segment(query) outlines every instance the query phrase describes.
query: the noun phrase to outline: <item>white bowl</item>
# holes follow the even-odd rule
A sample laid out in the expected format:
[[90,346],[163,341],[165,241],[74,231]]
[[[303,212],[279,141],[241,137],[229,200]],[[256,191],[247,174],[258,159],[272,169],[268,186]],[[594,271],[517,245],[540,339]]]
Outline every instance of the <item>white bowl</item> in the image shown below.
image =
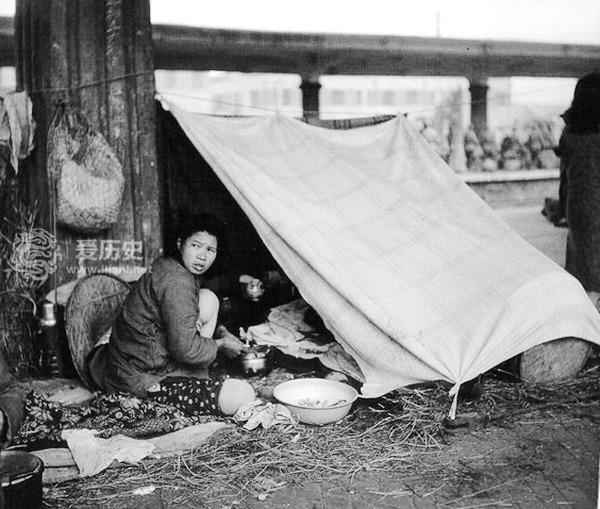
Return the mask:
[[318,378],[305,378],[287,381],[276,386],[273,393],[274,397],[289,408],[301,422],[309,424],[322,425],[338,421],[344,417],[349,411],[358,394],[354,388],[344,383]]

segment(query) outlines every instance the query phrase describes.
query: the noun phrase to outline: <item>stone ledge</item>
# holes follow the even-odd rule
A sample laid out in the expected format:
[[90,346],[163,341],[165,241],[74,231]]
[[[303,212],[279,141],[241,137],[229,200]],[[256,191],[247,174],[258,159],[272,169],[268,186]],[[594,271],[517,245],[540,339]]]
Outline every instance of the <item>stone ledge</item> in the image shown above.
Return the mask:
[[467,173],[458,174],[468,186],[493,208],[528,205],[537,205],[542,206],[545,197],[558,197],[559,169],[545,169],[540,170],[506,171]]
[[472,183],[513,182],[520,182],[546,180],[552,180],[559,179],[559,169],[538,169],[534,170],[505,171],[501,170],[490,172],[467,172],[458,174],[467,184]]

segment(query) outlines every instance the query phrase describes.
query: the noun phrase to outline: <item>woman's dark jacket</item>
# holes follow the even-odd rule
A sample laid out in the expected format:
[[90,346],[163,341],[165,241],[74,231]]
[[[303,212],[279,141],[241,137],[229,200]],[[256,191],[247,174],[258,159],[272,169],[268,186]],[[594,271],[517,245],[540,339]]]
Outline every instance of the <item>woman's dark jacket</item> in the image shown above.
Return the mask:
[[565,268],[579,280],[587,291],[600,291],[600,136],[599,132],[583,133],[573,133],[567,128],[562,134],[559,146],[561,161],[561,186],[564,197],[567,220],[569,227]]
[[144,397],[149,387],[170,375],[206,372],[206,368],[214,361],[218,347],[213,339],[201,336],[197,330],[198,300],[202,279],[194,276],[179,262],[171,258],[160,258],[153,263],[150,270],[141,277],[128,296],[113,327],[109,344],[102,348],[89,365],[91,378],[106,392],[128,392]]

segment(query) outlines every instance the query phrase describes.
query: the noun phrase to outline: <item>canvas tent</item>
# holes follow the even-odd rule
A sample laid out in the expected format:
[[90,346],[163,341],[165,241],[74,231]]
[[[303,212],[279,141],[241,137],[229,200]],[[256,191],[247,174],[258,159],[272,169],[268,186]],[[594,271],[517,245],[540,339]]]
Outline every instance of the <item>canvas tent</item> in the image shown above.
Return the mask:
[[406,119],[399,117],[377,125],[346,130],[329,130],[279,115],[247,118],[223,118],[191,113],[175,100],[163,97],[163,102],[252,223],[273,256],[346,351],[356,360],[364,376],[363,396],[375,397],[402,386],[430,380],[448,380],[455,395],[460,384],[532,347],[557,338],[572,336],[600,344],[600,317],[577,280],[517,235],[439,158]]

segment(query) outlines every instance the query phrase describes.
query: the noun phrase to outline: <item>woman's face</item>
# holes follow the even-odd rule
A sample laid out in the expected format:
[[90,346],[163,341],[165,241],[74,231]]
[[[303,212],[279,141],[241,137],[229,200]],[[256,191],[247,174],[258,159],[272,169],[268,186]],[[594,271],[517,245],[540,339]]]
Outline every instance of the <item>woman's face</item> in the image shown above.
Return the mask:
[[212,265],[217,255],[217,249],[218,245],[217,238],[213,235],[205,231],[199,231],[190,236],[182,243],[181,239],[178,240],[178,248],[181,254],[182,261],[185,268],[195,275],[200,275],[205,273]]

